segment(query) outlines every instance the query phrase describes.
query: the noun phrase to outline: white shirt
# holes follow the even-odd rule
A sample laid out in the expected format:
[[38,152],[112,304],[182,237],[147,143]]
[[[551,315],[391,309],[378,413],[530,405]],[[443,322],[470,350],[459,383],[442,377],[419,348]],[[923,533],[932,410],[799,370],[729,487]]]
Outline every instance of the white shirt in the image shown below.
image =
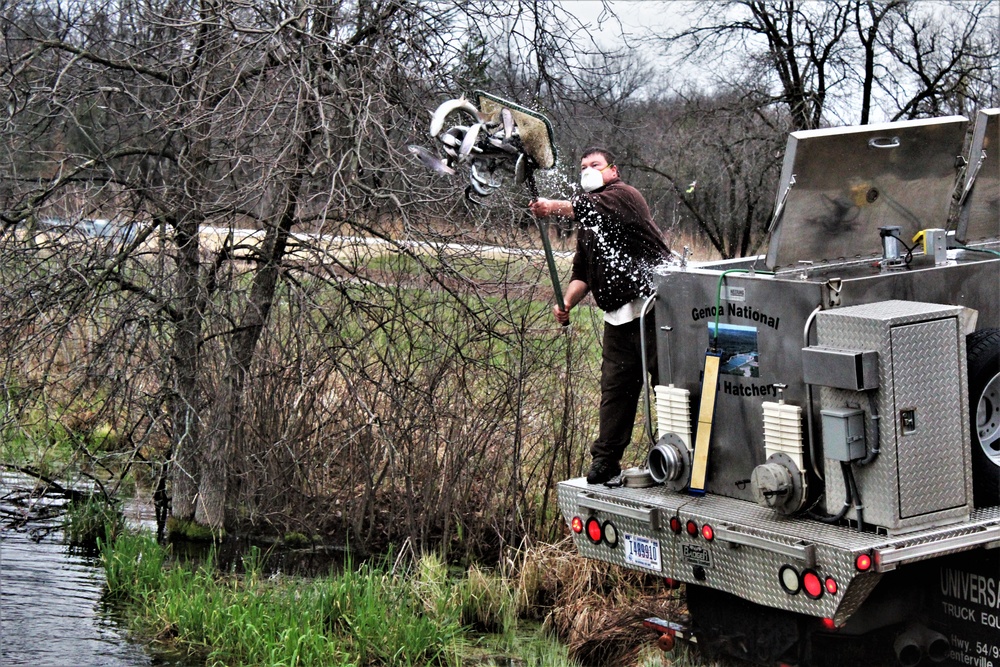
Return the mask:
[[648,297],[639,297],[615,310],[604,313],[604,321],[608,324],[615,326],[620,326],[628,323],[640,317],[642,313],[642,308],[644,303]]

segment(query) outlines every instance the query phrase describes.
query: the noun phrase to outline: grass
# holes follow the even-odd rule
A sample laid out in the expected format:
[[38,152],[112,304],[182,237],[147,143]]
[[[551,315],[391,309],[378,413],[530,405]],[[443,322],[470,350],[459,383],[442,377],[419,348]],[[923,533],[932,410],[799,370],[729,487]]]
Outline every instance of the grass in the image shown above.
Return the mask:
[[243,558],[242,574],[219,572],[211,557],[200,563],[180,563],[147,532],[126,532],[101,541],[101,559],[106,575],[108,599],[124,618],[132,618],[132,633],[204,660],[207,665],[347,665],[362,667],[529,665],[533,667],[576,667],[582,664],[646,667],[665,665],[692,667],[705,664],[685,647],[666,655],[652,648],[655,638],[637,622],[645,615],[667,615],[677,611],[677,600],[644,575],[589,561],[568,552],[566,544],[526,550],[498,572],[472,567],[459,573],[431,554],[405,565],[404,558],[357,564],[349,562],[341,571],[311,580],[267,574],[260,549],[251,549]]
[[87,548],[96,548],[101,537],[105,540],[116,537],[125,531],[126,525],[119,503],[94,496],[89,496],[84,499],[73,501],[69,503],[63,516],[63,529],[64,539],[70,544]]
[[135,621],[133,630],[141,636],[175,644],[213,665],[383,665],[388,666],[457,665],[456,656],[463,630],[460,620],[461,605],[443,589],[430,596],[384,563],[346,567],[341,573],[311,580],[272,578],[262,575],[260,552],[252,550],[244,560],[244,575],[220,574],[210,559],[198,565],[169,563],[167,550],[145,533],[130,533],[102,543],[101,558],[106,573],[108,597],[126,608]]

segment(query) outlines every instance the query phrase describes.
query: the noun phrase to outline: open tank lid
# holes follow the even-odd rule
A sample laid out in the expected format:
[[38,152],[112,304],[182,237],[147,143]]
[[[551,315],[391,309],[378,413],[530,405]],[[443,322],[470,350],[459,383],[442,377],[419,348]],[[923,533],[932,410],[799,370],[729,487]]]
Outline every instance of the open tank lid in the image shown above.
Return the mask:
[[880,226],[900,226],[900,237],[910,246],[912,237],[921,229],[946,227],[968,121],[963,115],[942,118],[792,132],[787,143],[766,260],[768,268],[788,268],[804,261],[822,263],[881,256]]
[[971,143],[955,237],[960,243],[977,242],[1000,239],[1000,108],[980,110],[977,115]]

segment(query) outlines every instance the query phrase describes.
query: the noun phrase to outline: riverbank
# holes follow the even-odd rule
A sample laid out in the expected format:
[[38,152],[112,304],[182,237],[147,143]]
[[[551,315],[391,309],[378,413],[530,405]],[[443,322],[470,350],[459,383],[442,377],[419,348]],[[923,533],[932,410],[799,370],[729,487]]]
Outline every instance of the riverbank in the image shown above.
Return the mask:
[[107,580],[106,599],[119,609],[135,639],[182,652],[207,665],[338,665],[399,667],[421,665],[538,665],[557,667],[585,664],[634,665],[690,664],[683,658],[669,663],[652,647],[653,636],[641,627],[641,618],[652,615],[675,618],[681,607],[677,596],[654,578],[607,568],[569,554],[566,545],[526,550],[500,570],[488,571],[475,566],[458,572],[434,556],[401,554],[357,564],[348,559],[339,571],[311,579],[266,572],[264,553],[254,547],[229,571],[220,573],[211,557],[201,562],[173,560],[170,547],[159,544],[149,533],[128,531],[101,543],[100,558]]
[[231,665],[469,665],[477,667],[692,666],[702,664],[679,649],[670,654],[659,653],[640,621],[651,614],[679,621],[683,610],[676,591],[667,590],[658,579],[580,558],[568,542],[522,549],[494,566],[449,567],[433,556],[418,557],[405,547],[390,556],[362,562],[338,558],[321,565],[302,550],[279,545],[230,551],[187,543],[157,543],[144,505],[125,500],[125,522],[115,508],[93,498],[76,502],[45,493],[25,475],[0,475],[0,512],[5,518],[0,529],[0,588],[3,592],[3,612],[0,616],[0,663],[11,666],[80,664],[116,667]]

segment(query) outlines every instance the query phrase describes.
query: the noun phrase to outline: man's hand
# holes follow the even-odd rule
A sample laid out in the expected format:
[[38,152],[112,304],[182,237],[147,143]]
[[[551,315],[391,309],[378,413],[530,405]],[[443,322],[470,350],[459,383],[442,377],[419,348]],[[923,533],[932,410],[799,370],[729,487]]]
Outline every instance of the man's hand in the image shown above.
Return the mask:
[[577,279],[571,279],[564,294],[565,309],[560,308],[558,304],[553,306],[553,314],[556,320],[563,326],[567,326],[570,321],[570,310],[582,300],[589,291],[589,286],[581,280]]
[[540,218],[544,217],[555,216],[573,218],[573,210],[572,205],[569,201],[540,198],[532,201],[528,206],[533,215]]

